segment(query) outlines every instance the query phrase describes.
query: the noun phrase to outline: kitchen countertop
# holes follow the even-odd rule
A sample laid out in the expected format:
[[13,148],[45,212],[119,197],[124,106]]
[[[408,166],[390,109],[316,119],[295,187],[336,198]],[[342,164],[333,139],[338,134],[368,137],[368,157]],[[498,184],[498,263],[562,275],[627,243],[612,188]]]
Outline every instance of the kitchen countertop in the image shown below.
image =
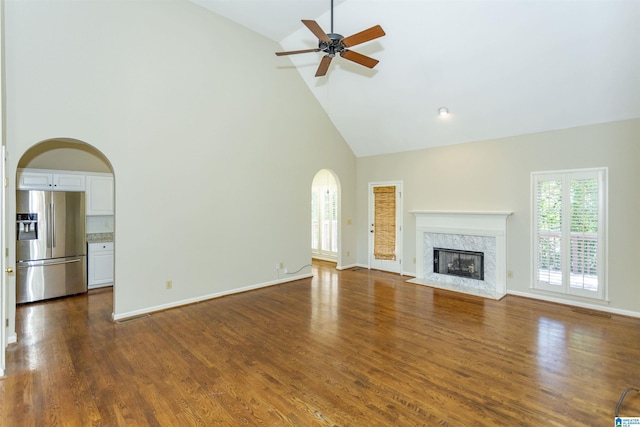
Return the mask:
[[112,232],[109,232],[105,233],[90,233],[86,235],[86,239],[87,243],[97,243],[112,242],[114,239],[114,233]]

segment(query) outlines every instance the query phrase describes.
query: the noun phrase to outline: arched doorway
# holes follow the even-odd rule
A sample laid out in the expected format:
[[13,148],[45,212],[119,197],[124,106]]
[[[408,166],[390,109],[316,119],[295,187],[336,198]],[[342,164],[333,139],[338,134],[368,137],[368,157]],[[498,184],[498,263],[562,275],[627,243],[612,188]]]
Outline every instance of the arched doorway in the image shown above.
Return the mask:
[[[31,218],[22,218],[24,212],[23,200],[39,193],[46,193],[48,180],[53,201],[55,195],[84,193],[83,202],[77,213],[71,214],[71,202],[65,198],[67,222],[58,224],[59,218],[56,218],[56,229],[73,230],[73,238],[70,231],[65,232],[65,246],[73,244],[76,248],[82,248],[82,253],[75,254],[83,266],[82,271],[65,263],[59,262],[55,255],[47,254],[44,258],[54,258],[55,264],[65,264],[65,266],[50,267],[62,269],[59,275],[52,274],[46,281],[42,272],[40,283],[31,283],[27,286],[21,278],[29,276],[16,271],[16,303],[36,301],[40,299],[47,299],[58,291],[52,288],[70,286],[70,281],[78,282],[78,276],[84,281],[83,293],[87,284],[92,285],[92,270],[88,269],[90,254],[86,251],[92,245],[92,237],[101,236],[102,245],[111,249],[109,261],[105,264],[104,257],[98,259],[103,263],[99,265],[102,274],[108,274],[112,280],[103,284],[113,285],[114,272],[113,253],[115,222],[113,169],[108,159],[97,149],[84,141],[68,138],[54,138],[37,143],[29,148],[18,161],[16,175],[16,207],[17,223],[14,239],[17,266],[27,267],[30,263],[19,261],[24,259],[23,248],[22,235],[32,239],[26,231],[34,233],[28,223]],[[71,220],[69,215],[80,215],[84,220],[80,228],[77,224],[77,219]],[[54,217],[52,210],[48,217],[49,229],[53,229]],[[69,257],[68,251],[58,251],[58,256]],[[66,292],[75,293],[76,288],[59,291],[62,295]],[[28,201],[29,210],[39,202]],[[44,222],[44,214],[39,219],[41,227]],[[24,289],[33,294],[26,296]]]
[[312,257],[318,259],[335,262],[338,262],[339,250],[339,210],[340,206],[339,189],[339,183],[333,171],[326,169],[322,169],[315,174],[312,184],[312,206],[311,243]]

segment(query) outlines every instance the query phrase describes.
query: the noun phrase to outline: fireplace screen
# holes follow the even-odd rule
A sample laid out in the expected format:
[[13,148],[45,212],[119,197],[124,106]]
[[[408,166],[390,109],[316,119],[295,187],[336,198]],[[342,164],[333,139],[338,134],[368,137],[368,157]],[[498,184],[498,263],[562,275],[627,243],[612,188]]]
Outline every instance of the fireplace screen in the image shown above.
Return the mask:
[[480,252],[466,251],[450,249],[434,248],[434,273],[450,275],[480,280],[484,280],[484,253]]

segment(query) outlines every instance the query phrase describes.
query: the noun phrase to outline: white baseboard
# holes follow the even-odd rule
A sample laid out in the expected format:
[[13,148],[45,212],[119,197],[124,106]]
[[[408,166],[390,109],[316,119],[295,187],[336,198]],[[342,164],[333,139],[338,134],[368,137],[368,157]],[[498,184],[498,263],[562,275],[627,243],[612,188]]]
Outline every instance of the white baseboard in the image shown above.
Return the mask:
[[[369,266],[365,264],[361,264],[355,263],[354,264],[344,265],[345,266],[341,265],[336,266],[337,271],[338,270],[345,270],[353,268],[360,268],[369,269]],[[415,272],[402,272],[401,274],[402,276],[406,276],[409,278],[414,278],[416,277]]]
[[338,270],[344,270],[357,267],[359,265],[355,264],[349,264],[351,265],[347,265],[341,266],[343,265],[337,265],[336,268]]
[[[182,300],[118,314],[112,314],[112,319],[116,321],[139,316],[147,314],[200,302],[225,296],[249,291],[285,283],[313,277],[313,274],[305,274],[297,276],[285,278],[221,292],[205,295],[198,297]],[[568,300],[562,298],[519,291],[508,290],[506,295],[520,296],[550,302],[592,310],[599,311],[631,317],[640,318],[640,312],[635,311],[618,309],[592,303]],[[358,264],[336,267],[339,270],[359,267],[369,269],[368,265]],[[8,336],[8,343],[17,343],[17,335],[14,333]],[[406,272],[407,276],[413,277],[413,274]]]
[[596,304],[585,302],[563,299],[563,298],[517,291],[507,290],[508,295],[522,296],[523,297],[551,302],[571,306],[583,308],[591,310],[604,312],[637,318],[640,318],[640,312],[618,309]]
[[312,255],[312,259],[315,259],[323,261],[337,263],[337,258],[329,257],[324,257],[320,255],[314,255],[316,254]]
[[313,277],[313,274],[302,274],[304,275],[295,276],[248,286],[201,296],[145,308],[128,312],[118,314],[112,313],[112,320],[116,321],[148,314],[169,309],[192,304],[225,296],[249,291],[276,285],[299,280]]

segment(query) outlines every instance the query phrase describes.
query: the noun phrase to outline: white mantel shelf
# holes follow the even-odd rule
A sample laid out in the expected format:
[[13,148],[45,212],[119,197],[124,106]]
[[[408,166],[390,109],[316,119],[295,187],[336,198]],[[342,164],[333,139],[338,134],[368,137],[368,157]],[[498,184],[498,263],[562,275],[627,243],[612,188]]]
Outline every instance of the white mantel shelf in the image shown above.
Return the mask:
[[426,231],[451,233],[467,235],[489,235],[504,234],[506,231],[506,221],[513,211],[443,211],[411,210],[409,212],[416,216],[416,228],[419,233]]
[[436,215],[489,215],[504,216],[506,217],[511,215],[514,213],[511,211],[451,211],[429,210],[411,210],[408,212],[415,215],[419,214]]
[[[411,210],[410,213],[416,215],[416,257],[421,260],[416,267],[416,278],[409,281],[410,282],[494,299],[499,299],[506,295],[506,221],[513,211],[447,211],[425,210]],[[485,281],[481,281],[454,279],[433,273],[431,246],[424,243],[428,236],[435,238],[440,235],[445,235],[459,242],[467,242],[474,241],[478,244],[487,244],[487,239],[491,239],[493,249],[489,255],[493,269],[490,274],[485,274]],[[475,249],[459,247],[458,249]],[[491,277],[488,282],[487,276]]]

